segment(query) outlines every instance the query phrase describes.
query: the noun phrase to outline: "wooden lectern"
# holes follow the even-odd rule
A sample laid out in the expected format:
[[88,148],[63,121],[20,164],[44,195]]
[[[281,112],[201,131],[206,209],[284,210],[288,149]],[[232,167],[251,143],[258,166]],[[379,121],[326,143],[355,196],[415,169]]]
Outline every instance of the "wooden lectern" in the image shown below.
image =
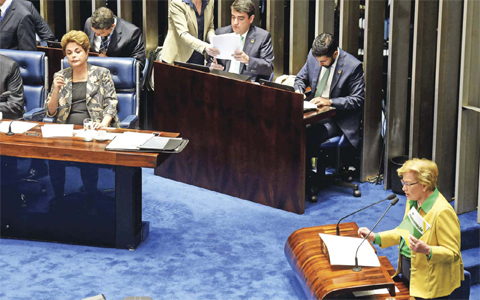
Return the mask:
[[[325,225],[299,229],[291,234],[286,243],[285,248],[285,254],[288,261],[308,298],[322,299],[327,298],[343,298],[356,291],[371,290],[385,288],[389,289],[389,294],[376,295],[373,299],[387,299],[391,297],[395,297],[395,299],[409,299],[409,295],[408,288],[399,280],[394,281],[391,277],[394,273],[394,270],[386,257],[380,257],[381,267],[361,267],[364,269],[359,272],[353,272],[351,266],[331,266],[328,257],[323,251],[322,242],[318,233],[332,234],[336,234],[336,224]],[[357,237],[358,227],[354,222],[340,224],[340,235]],[[395,286],[398,288],[399,292],[395,294]]]

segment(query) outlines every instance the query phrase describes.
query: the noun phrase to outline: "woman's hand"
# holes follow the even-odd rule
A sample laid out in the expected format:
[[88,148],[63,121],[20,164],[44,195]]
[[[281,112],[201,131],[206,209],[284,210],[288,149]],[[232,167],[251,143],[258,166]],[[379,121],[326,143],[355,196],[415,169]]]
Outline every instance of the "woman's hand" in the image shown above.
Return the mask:
[[64,85],[64,78],[63,74],[58,73],[54,75],[53,86],[55,91],[59,91]]
[[411,235],[409,235],[409,247],[411,251],[428,255],[431,253],[431,249],[429,245],[422,241],[418,239]]
[[[361,238],[365,238],[370,231],[369,229],[365,227],[362,227],[358,229],[358,234]],[[370,242],[374,242],[375,238],[375,233],[373,232],[372,231],[368,237],[368,241]]]
[[205,48],[206,53],[210,56],[216,57],[217,56],[221,53],[220,52],[217,48],[215,48],[211,45],[209,45],[209,46]]
[[211,71],[213,69],[221,70],[222,71],[224,70],[224,66],[220,64],[217,63],[217,59],[215,57],[214,60],[212,64],[210,66]]

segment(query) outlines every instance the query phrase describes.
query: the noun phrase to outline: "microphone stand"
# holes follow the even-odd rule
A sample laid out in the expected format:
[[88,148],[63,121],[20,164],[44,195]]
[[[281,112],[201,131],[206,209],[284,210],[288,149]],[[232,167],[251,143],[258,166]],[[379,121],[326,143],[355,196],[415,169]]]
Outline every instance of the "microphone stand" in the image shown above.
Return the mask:
[[398,197],[395,197],[388,208],[386,210],[373,227],[370,231],[363,239],[357,248],[355,256],[355,266],[351,269],[355,272],[358,272],[362,270],[362,269],[358,264],[358,251],[360,247],[363,243],[368,237],[376,227],[386,214],[390,208],[396,204],[399,200]]
[[344,217],[339,220],[336,226],[336,235],[339,236],[340,236],[339,225],[342,220],[350,216],[366,209],[367,208],[368,208],[379,203],[387,200],[391,200],[395,199],[396,195],[394,194],[392,194],[387,197],[388,198],[383,199],[365,207],[350,214]]
[[23,117],[15,120],[13,120],[10,122],[8,132],[5,134],[8,136],[16,135],[15,134],[12,130],[11,127],[12,127],[12,123],[15,121],[22,121],[23,119]]

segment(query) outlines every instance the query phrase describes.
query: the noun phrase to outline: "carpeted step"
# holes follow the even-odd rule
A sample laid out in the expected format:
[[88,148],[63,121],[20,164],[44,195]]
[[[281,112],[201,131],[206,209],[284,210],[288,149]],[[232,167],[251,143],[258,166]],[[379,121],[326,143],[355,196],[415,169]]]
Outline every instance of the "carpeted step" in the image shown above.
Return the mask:
[[470,289],[470,300],[480,300],[480,285],[478,284],[476,285],[472,285]]
[[458,216],[460,221],[461,229],[461,251],[465,250],[480,247],[479,241],[480,233],[480,224],[477,223],[477,216],[478,212],[476,210],[472,212],[466,213]]
[[470,272],[471,276],[471,285],[476,285],[480,283],[480,248],[472,248],[470,249],[461,251],[464,265],[464,268]]

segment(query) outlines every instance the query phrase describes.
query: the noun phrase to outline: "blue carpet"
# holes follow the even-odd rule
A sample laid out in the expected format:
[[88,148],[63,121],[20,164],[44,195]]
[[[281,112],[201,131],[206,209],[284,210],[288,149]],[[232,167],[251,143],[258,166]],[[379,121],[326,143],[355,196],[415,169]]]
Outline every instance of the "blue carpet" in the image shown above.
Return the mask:
[[[305,298],[284,256],[284,245],[289,235],[298,228],[334,223],[342,216],[388,196],[391,192],[371,184],[361,184],[362,198],[353,198],[349,192],[335,186],[322,191],[316,204],[307,203],[305,215],[297,215],[210,191],[154,176],[152,169],[143,169],[143,219],[150,222],[150,236],[134,251],[4,239],[0,240],[0,300],[41,299],[56,300],[79,299],[103,293],[107,300],[122,299],[128,296],[148,296],[155,299],[301,299]],[[385,202],[349,218],[344,221],[354,221],[361,226],[372,227],[389,204]],[[403,216],[406,198],[402,196],[399,203],[391,209],[375,231],[387,230],[399,224]],[[395,247],[377,250],[379,255],[386,255],[396,268],[398,251]],[[480,299],[477,293],[471,292],[471,299]]]

